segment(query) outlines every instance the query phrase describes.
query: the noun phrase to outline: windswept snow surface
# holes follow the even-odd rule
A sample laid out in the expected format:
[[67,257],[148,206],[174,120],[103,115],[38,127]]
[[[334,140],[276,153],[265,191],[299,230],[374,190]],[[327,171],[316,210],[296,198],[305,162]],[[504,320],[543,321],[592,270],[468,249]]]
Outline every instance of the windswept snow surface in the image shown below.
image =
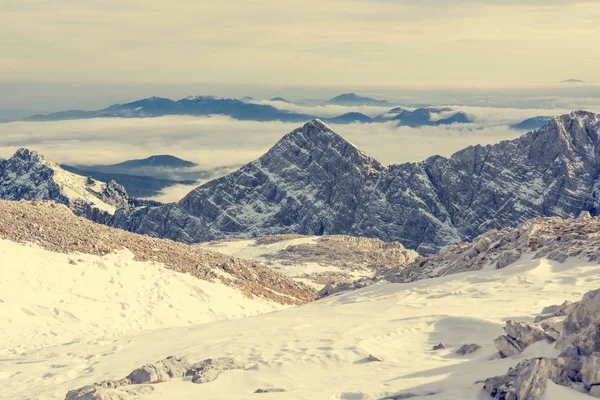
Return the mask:
[[[172,355],[185,356],[194,362],[211,357],[232,356],[246,363],[246,370],[226,371],[212,383],[194,385],[188,380],[178,379],[155,385],[155,391],[141,399],[255,399],[265,396],[271,399],[380,399],[401,394],[412,394],[428,400],[486,400],[480,380],[505,373],[521,359],[536,356],[556,356],[556,350],[542,342],[530,346],[522,355],[507,359],[490,360],[495,351],[492,340],[503,333],[502,327],[506,319],[531,320],[545,306],[579,300],[585,292],[600,287],[600,265],[574,259],[562,264],[543,259],[533,260],[526,258],[500,271],[492,268],[405,284],[381,284],[331,297],[307,305],[252,317],[177,328],[178,322],[208,322],[206,307],[216,311],[217,317],[253,314],[270,309],[265,304],[243,299],[244,308],[231,305],[242,300],[219,286],[220,297],[193,296],[192,282],[166,283],[165,271],[151,274],[150,267],[131,262],[120,267],[98,259],[69,267],[68,256],[57,256],[56,266],[35,269],[36,249],[3,243],[2,261],[11,254],[12,272],[2,276],[0,315],[10,315],[1,325],[3,332],[10,331],[14,342],[1,341],[0,398],[13,400],[36,399],[63,399],[68,390],[104,380],[122,378],[138,366]],[[135,304],[142,274],[151,288],[158,280],[162,296],[169,297],[139,310],[117,310],[121,298]],[[141,319],[163,319],[169,304],[186,317],[158,329],[158,323],[141,324]],[[550,384],[546,400],[577,398],[577,393]],[[455,350],[464,343],[478,343],[482,349],[467,356],[456,356]],[[133,324],[129,319],[140,321],[137,332],[120,334],[118,326]],[[287,389],[284,393],[254,394],[255,389],[272,387]],[[93,271],[95,277],[86,282],[72,283],[79,279]],[[99,324],[98,329],[80,330],[89,316],[89,325]],[[366,362],[369,354],[382,358],[384,362]],[[441,342],[445,344],[445,350],[431,351],[431,347]],[[106,318],[110,319],[112,337],[106,336]],[[52,345],[43,333],[57,332]],[[54,312],[53,308],[69,311],[76,317]],[[110,277],[124,285],[123,289],[110,283]],[[29,326],[15,319],[19,311]],[[219,304],[225,301],[229,304],[224,311]],[[110,312],[100,311],[106,305],[112,307]],[[61,274],[69,268],[78,272]],[[20,277],[19,269],[30,276]]]
[[[19,244],[11,241],[0,240],[0,358],[9,354],[16,354],[42,346],[57,345],[107,337],[151,329],[207,323],[230,318],[239,318],[284,308],[283,306],[260,299],[249,299],[240,291],[222,284],[210,282],[168,269],[157,263],[135,261],[132,252],[124,250],[103,257],[84,254],[59,254],[30,245]],[[0,360],[0,378],[4,363]]]

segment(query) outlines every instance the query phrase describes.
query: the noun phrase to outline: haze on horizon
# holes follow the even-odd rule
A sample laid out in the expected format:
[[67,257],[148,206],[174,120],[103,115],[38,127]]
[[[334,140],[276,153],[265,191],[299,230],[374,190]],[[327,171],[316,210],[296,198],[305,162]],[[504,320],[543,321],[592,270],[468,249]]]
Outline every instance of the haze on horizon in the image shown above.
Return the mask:
[[[554,85],[571,78],[598,83],[600,55],[596,50],[598,44],[597,23],[600,18],[600,2],[584,0],[530,0],[518,1],[482,0],[290,0],[283,2],[270,0],[213,2],[186,0],[161,1],[107,0],[4,0],[0,5],[0,61],[1,108],[9,108],[7,98],[23,95],[40,108],[55,96],[82,98],[78,91],[91,91],[105,103],[151,94],[141,88],[147,85],[156,88],[153,94],[177,97],[196,93],[201,90],[220,95],[275,94],[282,88],[298,88],[297,97],[326,96],[341,88],[363,88],[366,93],[384,93],[394,87],[448,88],[519,87]],[[324,94],[319,88],[330,88]]]

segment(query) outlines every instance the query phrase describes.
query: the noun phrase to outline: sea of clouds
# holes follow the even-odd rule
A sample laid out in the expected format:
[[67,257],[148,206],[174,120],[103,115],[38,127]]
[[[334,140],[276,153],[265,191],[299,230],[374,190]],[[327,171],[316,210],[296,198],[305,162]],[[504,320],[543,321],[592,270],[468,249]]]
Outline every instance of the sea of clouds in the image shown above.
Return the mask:
[[[47,122],[16,122],[0,124],[0,157],[10,157],[18,148],[25,147],[38,151],[52,161],[75,165],[108,164],[160,154],[169,154],[198,163],[198,169],[207,170],[222,167],[234,168],[258,158],[286,134],[301,125],[293,123],[240,121],[223,116],[201,117],[170,116],[158,118],[125,119],[121,118],[78,120]],[[538,115],[559,115],[571,111],[567,109],[518,109],[456,106],[454,111],[464,111],[473,119],[473,123],[434,127],[430,126],[419,128],[399,127],[393,122],[365,124],[331,125],[332,129],[361,149],[386,165],[421,160],[433,155],[449,156],[464,147],[477,144],[492,144],[502,140],[513,139],[525,133],[511,129],[507,126]],[[278,104],[278,106],[315,115],[338,115],[343,112],[358,111],[373,116],[388,110],[387,108],[326,106],[316,107],[303,107]],[[168,190],[160,196],[160,201],[174,201],[181,197],[192,188],[179,185]]]

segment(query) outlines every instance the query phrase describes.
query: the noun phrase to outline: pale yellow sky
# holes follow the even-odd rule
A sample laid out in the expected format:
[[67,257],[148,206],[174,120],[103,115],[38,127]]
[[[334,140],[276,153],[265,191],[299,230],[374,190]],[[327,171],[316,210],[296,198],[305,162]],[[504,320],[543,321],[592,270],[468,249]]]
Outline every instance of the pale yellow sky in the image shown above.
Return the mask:
[[240,84],[317,85],[458,84],[553,83],[570,77],[597,83],[600,69],[600,1],[504,0],[254,0],[250,1],[166,0],[1,0],[0,8],[0,81],[15,81],[141,83],[178,84],[192,82]]

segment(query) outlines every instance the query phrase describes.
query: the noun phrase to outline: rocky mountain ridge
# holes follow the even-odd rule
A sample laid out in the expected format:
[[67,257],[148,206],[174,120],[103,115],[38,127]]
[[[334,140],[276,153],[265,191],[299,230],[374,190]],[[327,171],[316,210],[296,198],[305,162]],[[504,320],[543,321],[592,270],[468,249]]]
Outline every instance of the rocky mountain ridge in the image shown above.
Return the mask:
[[107,223],[111,220],[117,209],[130,209],[129,199],[125,189],[114,181],[106,183],[67,172],[56,164],[47,160],[37,152],[26,149],[19,149],[10,159],[0,160],[0,199],[7,200],[52,200],[68,206],[76,214],[100,222]]
[[600,144],[600,115],[579,111],[553,119],[542,128],[514,140],[486,146],[470,146],[449,157],[433,156],[424,161],[386,167],[359,150],[317,119],[287,135],[262,157],[233,173],[197,188],[179,202],[156,208],[145,208],[117,215],[114,225],[131,231],[190,243],[229,238],[244,238],[275,234],[344,234],[377,238],[387,241],[398,241],[422,254],[432,254],[447,246],[470,240],[489,230],[515,226],[529,219],[544,216],[574,217],[584,210],[596,215]]

